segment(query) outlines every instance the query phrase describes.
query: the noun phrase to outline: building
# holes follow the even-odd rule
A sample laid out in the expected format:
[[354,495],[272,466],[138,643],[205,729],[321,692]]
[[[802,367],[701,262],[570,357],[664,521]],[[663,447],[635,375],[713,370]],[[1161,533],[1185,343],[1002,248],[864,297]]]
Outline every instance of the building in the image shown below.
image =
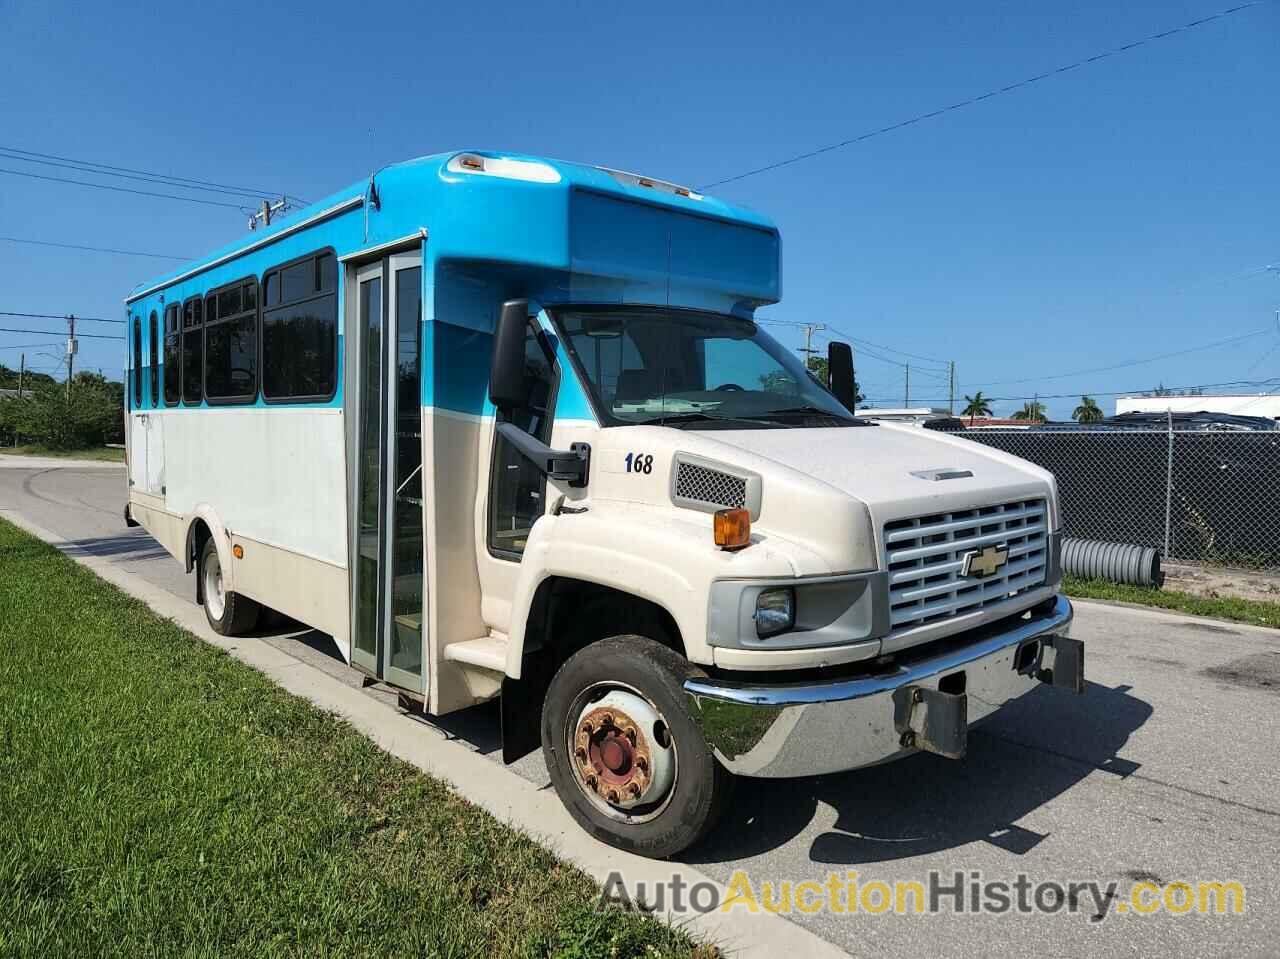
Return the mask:
[[1149,396],[1126,396],[1116,398],[1116,414],[1130,413],[1205,412],[1280,419],[1280,393],[1269,394]]

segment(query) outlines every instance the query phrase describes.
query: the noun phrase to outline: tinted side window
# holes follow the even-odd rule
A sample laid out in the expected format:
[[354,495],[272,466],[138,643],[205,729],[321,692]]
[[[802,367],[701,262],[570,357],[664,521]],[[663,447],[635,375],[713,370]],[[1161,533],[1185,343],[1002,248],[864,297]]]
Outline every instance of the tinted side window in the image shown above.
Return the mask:
[[[264,397],[274,400],[328,399],[336,390],[337,332],[337,265],[332,253],[313,256],[271,272],[264,279],[267,295],[262,317],[262,381]],[[277,295],[281,298],[277,306],[273,301]]]
[[162,406],[159,387],[159,365],[158,324],[156,311],[152,311],[149,318],[148,339],[150,402],[151,406],[158,407]]
[[178,304],[171,304],[165,307],[164,320],[164,400],[167,405],[173,406],[178,404],[181,398],[180,388],[181,376],[180,342],[181,338],[180,319],[180,309]]
[[182,388],[184,404],[197,406],[202,400],[203,350],[203,301],[198,297],[185,302],[183,316],[183,326],[181,338],[182,352]]
[[[500,435],[496,439],[491,475],[488,544],[491,551],[517,558],[523,553],[528,535],[537,519],[545,513],[546,477],[508,441]],[[526,337],[525,379],[528,399],[526,405],[512,411],[508,420],[544,442],[550,441],[556,378],[554,366],[540,334],[530,325]]]
[[206,300],[204,375],[204,390],[206,398],[212,402],[250,401],[256,396],[258,380],[257,369],[257,280],[249,279],[212,293]]
[[142,332],[140,319],[135,317],[133,323],[133,358],[132,362],[133,390],[133,405],[135,409],[142,407],[142,348],[141,344]]

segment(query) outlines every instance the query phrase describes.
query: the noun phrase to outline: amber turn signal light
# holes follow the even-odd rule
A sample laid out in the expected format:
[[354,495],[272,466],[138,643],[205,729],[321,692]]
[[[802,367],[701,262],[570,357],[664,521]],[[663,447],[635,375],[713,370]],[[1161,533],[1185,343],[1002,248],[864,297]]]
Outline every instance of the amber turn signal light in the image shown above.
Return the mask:
[[717,546],[726,549],[740,549],[750,544],[750,515],[747,509],[740,508],[718,510],[714,515],[714,540]]
[[243,559],[244,551],[242,546],[238,544],[235,544],[232,550],[233,554],[236,559]]

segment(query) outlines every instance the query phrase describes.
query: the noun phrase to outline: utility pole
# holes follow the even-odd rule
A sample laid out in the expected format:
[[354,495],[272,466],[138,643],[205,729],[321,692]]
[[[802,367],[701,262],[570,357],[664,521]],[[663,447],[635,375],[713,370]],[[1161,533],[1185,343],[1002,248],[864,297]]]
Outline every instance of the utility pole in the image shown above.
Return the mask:
[[813,354],[819,352],[817,349],[812,347],[812,337],[813,333],[823,331],[826,329],[825,325],[819,324],[803,324],[805,336],[805,346],[797,351],[804,353],[806,357],[804,363],[806,371],[811,371],[811,359]]
[[955,361],[949,361],[949,403],[948,407],[950,415],[954,415],[955,395]]
[[[25,353],[20,354],[20,368],[18,382],[18,398],[20,401],[23,397],[23,393],[25,372]],[[16,449],[19,445],[19,436],[17,427],[15,423],[14,448]]]
[[910,408],[910,371],[909,364],[904,364],[904,408]]
[[70,401],[71,389],[71,385],[74,369],[74,358],[77,346],[75,335],[75,319],[74,315],[69,315],[68,318],[69,335],[66,348],[68,365],[68,370],[66,386],[66,398],[68,402]]

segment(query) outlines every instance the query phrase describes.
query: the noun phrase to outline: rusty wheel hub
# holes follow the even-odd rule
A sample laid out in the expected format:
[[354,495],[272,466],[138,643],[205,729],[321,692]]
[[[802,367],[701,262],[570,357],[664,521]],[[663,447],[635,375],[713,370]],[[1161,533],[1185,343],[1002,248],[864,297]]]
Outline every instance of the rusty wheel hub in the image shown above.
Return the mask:
[[669,736],[664,734],[665,724],[655,708],[640,696],[624,690],[613,690],[595,702],[587,704],[580,714],[573,735],[574,764],[581,782],[588,792],[612,806],[626,808],[659,800],[668,792],[674,778],[674,764]]

